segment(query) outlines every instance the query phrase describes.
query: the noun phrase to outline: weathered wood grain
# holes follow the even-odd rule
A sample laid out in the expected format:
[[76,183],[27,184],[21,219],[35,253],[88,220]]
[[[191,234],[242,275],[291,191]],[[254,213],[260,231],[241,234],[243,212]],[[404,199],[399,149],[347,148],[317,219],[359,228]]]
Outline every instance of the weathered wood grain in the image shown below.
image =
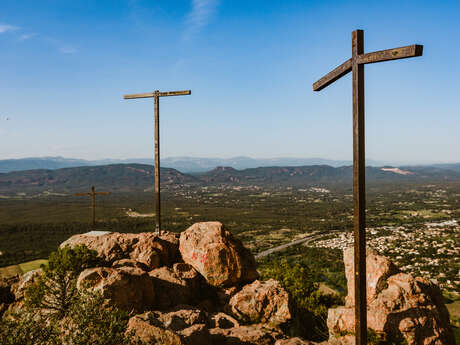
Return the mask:
[[323,89],[337,80],[347,74],[352,70],[352,59],[350,59],[345,62],[333,70],[313,84],[313,90],[315,91],[319,91]]
[[422,56],[423,52],[423,45],[411,45],[409,46],[401,47],[397,48],[384,50],[358,55],[357,60],[358,64],[369,64],[379,62],[401,59]]

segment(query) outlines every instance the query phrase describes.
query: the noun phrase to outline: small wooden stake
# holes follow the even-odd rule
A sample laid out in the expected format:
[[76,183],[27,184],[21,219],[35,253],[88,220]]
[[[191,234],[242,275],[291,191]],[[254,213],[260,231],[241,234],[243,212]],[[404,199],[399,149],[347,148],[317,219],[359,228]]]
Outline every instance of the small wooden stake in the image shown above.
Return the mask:
[[95,226],[96,221],[95,218],[95,196],[98,195],[108,195],[112,193],[110,192],[95,192],[95,187],[93,186],[91,186],[91,192],[89,193],[77,193],[73,195],[78,196],[91,196],[91,210],[92,226]]

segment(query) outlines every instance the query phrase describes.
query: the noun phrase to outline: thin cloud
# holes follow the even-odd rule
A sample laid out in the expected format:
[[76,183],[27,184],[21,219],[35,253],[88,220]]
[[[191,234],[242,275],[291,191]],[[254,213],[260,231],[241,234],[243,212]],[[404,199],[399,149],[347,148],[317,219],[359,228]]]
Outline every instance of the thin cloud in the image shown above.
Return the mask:
[[186,21],[186,28],[183,36],[184,40],[188,40],[192,38],[198,34],[209,22],[213,16],[216,11],[218,3],[218,0],[192,0],[192,10],[188,13]]
[[0,24],[0,33],[4,33],[14,31],[18,29],[18,27],[12,25],[4,24]]
[[64,54],[73,54],[77,52],[77,49],[75,47],[71,46],[61,46],[60,48],[59,46],[59,51]]
[[24,34],[20,35],[18,39],[20,40],[18,41],[25,41],[34,37],[38,35],[34,33],[30,33],[32,34]]

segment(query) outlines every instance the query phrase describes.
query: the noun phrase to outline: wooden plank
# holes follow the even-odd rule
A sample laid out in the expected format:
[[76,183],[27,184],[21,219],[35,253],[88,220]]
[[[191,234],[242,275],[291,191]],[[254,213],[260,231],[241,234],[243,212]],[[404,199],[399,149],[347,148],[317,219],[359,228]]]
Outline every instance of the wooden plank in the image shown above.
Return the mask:
[[89,196],[92,194],[90,193],[76,193],[73,195],[78,196]]
[[423,52],[423,45],[417,45],[413,45],[396,48],[379,51],[358,55],[357,60],[359,64],[369,64],[379,62],[401,59],[422,56]]
[[186,90],[182,91],[175,91],[163,92],[159,92],[159,96],[176,96],[185,95],[189,95],[191,94],[191,90]]
[[352,69],[352,59],[348,60],[320,79],[313,84],[313,90],[315,91],[319,91],[323,89],[337,80],[343,76],[349,73]]
[[159,112],[159,102],[158,91],[156,91],[156,95],[158,95],[154,97],[154,147],[155,157],[154,155],[155,163],[154,171],[155,175],[154,179],[155,185],[154,184],[155,201],[156,227],[155,233],[161,234],[161,212],[160,189],[160,149]]
[[96,192],[95,195],[109,195],[112,193],[110,192]]
[[129,99],[146,98],[150,98],[154,97],[154,93],[143,93],[141,94],[135,94],[123,95],[124,99]]
[[366,244],[365,221],[365,122],[364,114],[365,112],[364,89],[364,64],[358,64],[358,56],[364,52],[364,35],[362,30],[355,30],[352,34],[352,63],[353,97],[353,184],[354,206],[354,277],[355,299],[355,325],[356,345],[367,345],[367,308],[366,285]]

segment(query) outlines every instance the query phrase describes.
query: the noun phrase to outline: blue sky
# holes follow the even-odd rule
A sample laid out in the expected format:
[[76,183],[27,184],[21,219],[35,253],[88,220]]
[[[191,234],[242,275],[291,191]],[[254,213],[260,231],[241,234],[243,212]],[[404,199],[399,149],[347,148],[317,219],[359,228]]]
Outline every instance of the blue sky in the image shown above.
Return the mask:
[[351,32],[357,28],[365,30],[365,52],[419,43],[424,45],[424,57],[382,63],[366,66],[366,156],[371,159],[400,162],[460,161],[460,124],[459,69],[460,5],[459,1],[292,1],[186,0],[180,1],[128,0],[48,0],[34,1],[1,0],[0,5],[0,159],[36,156],[60,156],[89,159],[151,157],[153,153],[153,103],[151,99],[128,101],[122,99],[123,94],[164,90],[192,89],[192,96],[161,98],[161,155],[168,156],[228,157],[243,155],[254,157],[319,157],[335,159],[352,159],[352,130],[351,75],[344,77],[319,93],[312,92],[312,83],[351,56]]

